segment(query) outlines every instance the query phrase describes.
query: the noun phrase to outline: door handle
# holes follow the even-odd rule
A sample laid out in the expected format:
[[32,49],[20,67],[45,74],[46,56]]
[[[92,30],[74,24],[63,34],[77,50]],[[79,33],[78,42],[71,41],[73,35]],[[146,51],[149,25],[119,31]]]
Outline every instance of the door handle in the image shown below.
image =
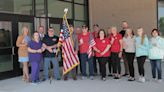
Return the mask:
[[15,55],[15,50],[14,52],[15,48],[16,47],[12,47],[12,55]]

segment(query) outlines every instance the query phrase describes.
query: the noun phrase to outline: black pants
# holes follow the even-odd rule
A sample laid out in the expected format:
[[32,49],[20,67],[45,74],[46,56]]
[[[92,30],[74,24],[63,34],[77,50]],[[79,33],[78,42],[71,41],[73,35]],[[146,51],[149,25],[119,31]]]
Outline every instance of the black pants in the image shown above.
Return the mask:
[[112,74],[113,73],[112,69],[113,70],[112,62],[111,57],[111,55],[108,60],[108,64],[109,74]]
[[78,74],[78,70],[79,72],[78,67],[80,67],[80,72],[82,75],[82,69],[81,65],[80,52],[78,52],[79,62],[80,60],[80,65],[76,67],[76,74]]
[[96,62],[97,58],[97,57],[94,56],[93,59],[93,63],[94,73],[97,74],[97,60]]
[[138,68],[139,74],[140,76],[144,76],[145,74],[144,68],[144,64],[146,59],[146,56],[139,56],[141,57],[137,57]]
[[128,62],[125,51],[124,49],[122,53],[123,63],[124,61],[125,74],[129,74]]
[[134,77],[134,66],[133,62],[134,64],[135,53],[125,53],[127,59],[129,71],[131,77]]
[[106,63],[107,63],[109,58],[107,57],[99,57],[97,58],[99,63],[101,75],[103,77],[101,78],[106,77]]
[[119,53],[112,52],[111,55],[113,66],[113,73],[115,74],[119,73],[117,74],[121,74],[121,67],[120,62]]

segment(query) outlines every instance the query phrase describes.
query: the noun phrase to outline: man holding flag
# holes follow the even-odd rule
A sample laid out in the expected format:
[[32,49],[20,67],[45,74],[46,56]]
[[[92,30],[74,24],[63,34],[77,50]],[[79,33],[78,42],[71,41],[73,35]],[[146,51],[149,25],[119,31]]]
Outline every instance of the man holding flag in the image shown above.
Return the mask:
[[69,9],[65,9],[64,11],[65,13],[63,19],[62,29],[61,29],[59,41],[58,45],[59,47],[62,46],[62,50],[63,64],[63,75],[65,76],[64,80],[67,80],[68,75],[67,74],[71,71],[73,75],[73,79],[76,80],[76,66],[79,65],[79,59],[77,55],[78,49],[78,45],[76,41],[72,39],[75,37],[72,37],[73,29],[71,26],[69,26],[66,15],[68,10]]
[[94,39],[92,34],[88,32],[88,27],[85,25],[83,25],[82,28],[82,33],[78,36],[79,44],[80,55],[82,70],[82,79],[85,79],[87,77],[86,70],[86,62],[88,62],[89,66],[89,75],[91,80],[93,80],[94,71],[93,66],[93,60],[92,51],[93,53],[92,48],[94,47],[95,43]]

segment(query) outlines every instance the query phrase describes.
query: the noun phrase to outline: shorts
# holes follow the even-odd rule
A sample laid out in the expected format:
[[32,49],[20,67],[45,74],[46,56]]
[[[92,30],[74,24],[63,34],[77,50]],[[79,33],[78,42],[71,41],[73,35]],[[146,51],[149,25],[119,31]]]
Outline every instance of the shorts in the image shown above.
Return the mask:
[[29,62],[29,58],[27,57],[19,57],[19,60],[17,61],[22,62]]

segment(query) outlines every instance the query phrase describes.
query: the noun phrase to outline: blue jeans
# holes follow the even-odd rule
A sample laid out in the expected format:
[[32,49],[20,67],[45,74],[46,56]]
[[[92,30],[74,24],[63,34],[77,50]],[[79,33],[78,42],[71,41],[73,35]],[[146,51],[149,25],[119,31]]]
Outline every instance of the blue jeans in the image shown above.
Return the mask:
[[161,63],[161,59],[156,59],[158,60],[150,60],[152,69],[152,74],[153,78],[156,78],[156,69],[158,73],[158,79],[162,79],[162,74]]
[[94,72],[93,65],[93,57],[89,58],[88,59],[88,54],[84,53],[86,54],[80,54],[81,63],[82,69],[82,74],[83,76],[87,76],[86,71],[86,62],[88,62],[89,66],[89,75],[92,76],[93,76]]
[[49,72],[50,60],[53,64],[54,75],[55,79],[60,79],[59,66],[59,62],[58,64],[57,58],[53,57],[45,57],[44,60],[44,74],[46,81],[49,77]]

